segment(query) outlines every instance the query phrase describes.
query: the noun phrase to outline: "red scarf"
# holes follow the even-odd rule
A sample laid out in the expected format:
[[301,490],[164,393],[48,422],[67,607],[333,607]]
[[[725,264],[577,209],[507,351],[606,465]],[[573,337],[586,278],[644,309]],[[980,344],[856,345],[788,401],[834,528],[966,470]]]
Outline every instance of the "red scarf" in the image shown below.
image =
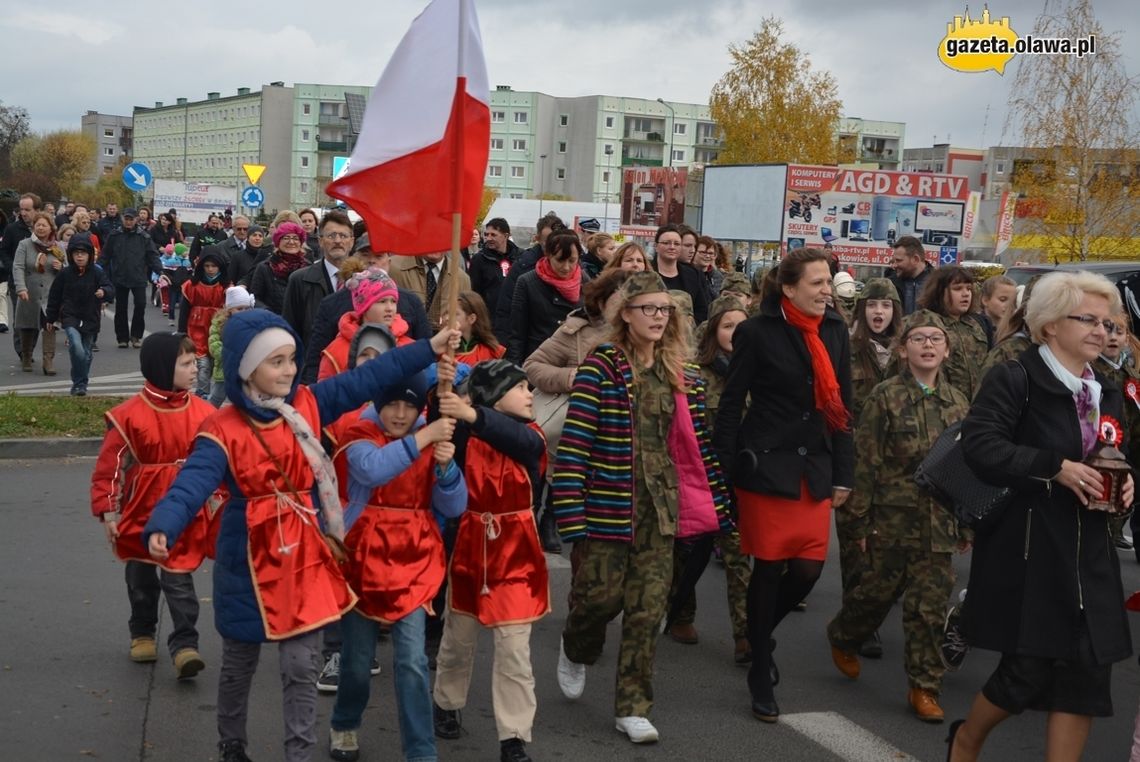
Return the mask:
[[304,256],[303,251],[292,254],[277,249],[269,259],[269,267],[276,278],[281,279],[285,279],[293,272],[309,264]]
[[537,277],[553,288],[565,299],[574,304],[578,304],[581,296],[581,272],[580,265],[576,265],[573,271],[566,278],[562,278],[554,272],[548,257],[543,257],[538,262],[536,268]]
[[801,311],[787,297],[781,297],[781,305],[787,323],[800,331],[806,343],[810,355],[814,379],[814,394],[816,408],[823,414],[829,431],[849,431],[851,415],[845,406],[841,397],[839,384],[827,350],[819,335],[819,331],[824,316],[810,316]]

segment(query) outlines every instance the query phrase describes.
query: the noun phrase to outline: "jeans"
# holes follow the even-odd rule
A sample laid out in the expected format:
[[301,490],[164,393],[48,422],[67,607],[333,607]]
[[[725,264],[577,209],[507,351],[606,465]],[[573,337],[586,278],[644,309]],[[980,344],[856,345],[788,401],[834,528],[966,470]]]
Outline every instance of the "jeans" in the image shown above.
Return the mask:
[[213,358],[208,355],[196,357],[197,368],[196,393],[198,397],[208,400],[211,394],[211,390],[213,367]]
[[196,627],[199,611],[199,602],[194,586],[192,574],[171,572],[149,563],[132,560],[125,564],[125,575],[131,609],[129,627],[131,638],[155,636],[158,619],[159,593],[164,593],[173,624],[173,629],[168,639],[168,648],[172,656],[182,649],[198,647],[198,634]]
[[95,338],[94,334],[84,333],[75,327],[64,328],[68,342],[71,368],[70,372],[73,391],[86,391],[88,385],[90,368],[93,357],[92,346]]
[[[394,652],[393,668],[403,754],[407,762],[433,762],[437,760],[427,659],[424,650],[424,631],[426,612],[421,606],[392,625],[391,634]],[[341,619],[342,646],[340,680],[330,724],[334,730],[354,730],[360,727],[364,710],[368,703],[370,692],[370,663],[375,653],[379,623],[352,611]]]
[[[115,317],[114,322],[117,342],[124,343],[131,339],[142,340],[145,329],[145,315],[147,295],[147,287],[143,285],[136,288],[115,286]],[[133,311],[130,317],[129,332],[127,311],[129,299],[133,296]]]

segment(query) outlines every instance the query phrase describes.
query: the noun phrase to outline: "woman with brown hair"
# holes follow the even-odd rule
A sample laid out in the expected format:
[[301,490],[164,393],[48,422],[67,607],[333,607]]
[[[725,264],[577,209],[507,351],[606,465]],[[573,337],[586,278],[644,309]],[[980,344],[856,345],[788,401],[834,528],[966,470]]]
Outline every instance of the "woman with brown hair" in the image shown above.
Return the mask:
[[717,265],[717,259],[719,251],[717,242],[709,236],[698,236],[695,254],[692,264],[701,272],[702,280],[706,287],[707,297],[710,302],[719,295],[722,287],[725,273]]
[[571,311],[582,304],[582,288],[589,279],[580,266],[581,244],[577,236],[569,231],[549,235],[544,245],[544,256],[538,262],[534,270],[521,276],[515,287],[511,312],[512,333],[505,358],[518,366],[547,339],[551,336]]
[[645,251],[638,243],[632,241],[623,244],[617,249],[613,257],[606,265],[604,270],[620,269],[635,272],[648,270],[647,257]]
[[459,293],[458,300],[462,337],[459,348],[456,352],[455,360],[473,367],[477,363],[486,360],[500,359],[506,350],[498,341],[493,332],[490,316],[486,305],[481,296],[472,290]]
[[601,271],[607,267],[618,249],[617,243],[612,236],[606,233],[595,233],[586,240],[586,253],[582,258],[582,266],[591,279],[596,278]]
[[772,632],[789,611],[805,598],[819,578],[827,554],[832,508],[842,507],[854,485],[854,458],[851,413],[851,356],[847,325],[831,305],[831,278],[828,253],[813,247],[792,251],[766,275],[758,313],[737,327],[733,340],[734,348],[714,429],[714,445],[736,491],[742,551],[756,558],[748,592],[748,627],[753,659],[748,678],[753,716],[762,721],[775,723],[780,713],[772,690],[779,677],[771,667]]
[[[66,263],[66,254],[55,238],[56,227],[53,216],[45,212],[37,212],[32,219],[32,235],[18,244],[13,261],[13,283],[17,298],[13,327],[20,332],[21,367],[24,372],[32,372],[34,351],[41,331],[46,325],[45,313],[51,285]],[[45,330],[43,341],[42,368],[44,375],[55,376],[56,372],[53,365],[56,345],[55,332]]]
[[963,393],[968,399],[972,399],[981,379],[981,369],[989,349],[986,331],[975,311],[977,304],[975,279],[968,269],[958,266],[948,266],[934,271],[927,280],[918,301],[918,308],[931,310],[942,317],[950,336],[951,354],[941,370],[945,381]]

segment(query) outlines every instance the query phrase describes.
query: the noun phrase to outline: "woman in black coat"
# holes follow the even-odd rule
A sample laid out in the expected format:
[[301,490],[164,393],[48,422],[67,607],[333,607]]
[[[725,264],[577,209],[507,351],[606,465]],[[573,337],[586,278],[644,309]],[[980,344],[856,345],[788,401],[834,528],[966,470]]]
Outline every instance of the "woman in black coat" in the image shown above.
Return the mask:
[[269,310],[280,315],[284,304],[284,296],[289,276],[295,271],[308,265],[303,250],[305,230],[293,222],[282,222],[273,233],[274,252],[255,266],[250,277],[249,291],[256,299],[258,306]]
[[[1100,426],[1108,416],[1121,421],[1122,394],[1089,366],[1105,345],[1110,317],[1120,310],[1120,298],[1113,284],[1100,275],[1080,272],[1048,274],[1037,283],[1025,317],[1035,345],[1015,360],[994,367],[984,379],[961,431],[966,463],[986,482],[1015,489],[1015,497],[993,527],[976,535],[962,625],[972,646],[1002,652],[1000,663],[973,702],[968,718],[951,726],[951,757],[954,761],[975,760],[989,732],[1003,720],[1026,709],[1049,711],[1045,755],[1051,760],[1079,760],[1094,716],[1111,716],[1110,667],[1132,653],[1120,573],[1106,512],[1088,510],[1089,499],[1101,496],[1101,476],[1083,462],[1096,445]],[[1122,500],[1126,506],[1132,504],[1133,479],[1128,475]]]
[[770,640],[772,630],[810,591],[820,575],[827,552],[832,508],[844,504],[855,481],[851,413],[850,348],[846,322],[829,304],[832,289],[828,254],[822,250],[807,248],[791,252],[766,277],[759,313],[740,324],[733,335],[733,352],[714,428],[714,446],[736,490],[742,551],[756,558],[748,592],[748,629],[753,658],[748,678],[755,718],[774,723],[780,713],[772,692],[776,677],[771,663]]
[[513,302],[510,318],[512,331],[505,358],[520,366],[541,344],[551,337],[572,310],[582,306],[582,288],[589,279],[580,265],[582,247],[577,235],[568,231],[549,235],[544,245],[544,255],[534,270],[520,276],[513,293]]

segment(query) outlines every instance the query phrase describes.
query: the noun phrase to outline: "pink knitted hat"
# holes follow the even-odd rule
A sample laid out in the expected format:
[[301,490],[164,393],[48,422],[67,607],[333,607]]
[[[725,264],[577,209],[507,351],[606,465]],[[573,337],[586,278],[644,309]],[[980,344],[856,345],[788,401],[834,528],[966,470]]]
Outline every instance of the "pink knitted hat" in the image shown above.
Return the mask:
[[275,229],[272,237],[273,243],[275,248],[279,248],[281,238],[288,234],[296,235],[300,238],[301,244],[305,243],[307,234],[303,228],[295,223],[286,221],[282,223]]
[[362,317],[370,307],[383,298],[388,297],[398,301],[398,292],[396,284],[382,269],[373,267],[353,275],[346,284],[350,291],[354,310],[357,315]]

